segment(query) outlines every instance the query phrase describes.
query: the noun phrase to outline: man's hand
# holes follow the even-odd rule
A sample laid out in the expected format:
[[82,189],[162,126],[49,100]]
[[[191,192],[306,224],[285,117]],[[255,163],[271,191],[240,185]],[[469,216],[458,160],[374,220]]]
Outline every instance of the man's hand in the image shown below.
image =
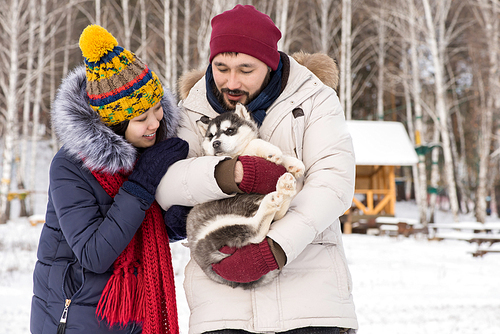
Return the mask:
[[239,159],[235,164],[234,173],[235,179],[235,183],[239,184],[242,182],[244,174],[244,171],[242,162]]
[[218,263],[212,265],[213,270],[221,277],[229,281],[241,283],[246,283],[256,281],[264,275],[273,270],[278,269],[278,265],[272,253],[267,239],[258,244],[250,244],[240,248],[224,246],[219,250],[224,254],[232,254]]

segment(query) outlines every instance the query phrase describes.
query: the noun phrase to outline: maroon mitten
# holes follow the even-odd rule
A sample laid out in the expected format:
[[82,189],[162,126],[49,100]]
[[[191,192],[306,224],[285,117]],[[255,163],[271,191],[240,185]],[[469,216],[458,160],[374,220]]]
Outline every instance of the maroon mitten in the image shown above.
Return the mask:
[[243,179],[239,186],[240,190],[246,193],[250,193],[267,194],[276,190],[276,185],[279,178],[282,175],[286,172],[286,168],[282,165],[278,165],[263,158],[252,156],[239,156],[238,159],[243,164]]
[[229,281],[241,283],[246,283],[256,281],[264,275],[273,270],[278,269],[278,265],[269,246],[267,239],[258,244],[250,244],[240,248],[224,246],[219,250],[223,253],[228,254],[232,254],[218,263],[212,265],[213,270],[221,277]]

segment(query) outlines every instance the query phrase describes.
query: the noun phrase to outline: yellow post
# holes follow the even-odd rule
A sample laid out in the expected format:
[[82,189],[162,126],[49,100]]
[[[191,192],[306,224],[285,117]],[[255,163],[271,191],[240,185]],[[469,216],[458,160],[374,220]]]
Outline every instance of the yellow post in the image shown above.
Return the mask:
[[389,196],[391,196],[391,199],[389,203],[389,214],[394,215],[395,213],[396,194],[395,177],[395,170],[394,166],[390,166],[389,169]]

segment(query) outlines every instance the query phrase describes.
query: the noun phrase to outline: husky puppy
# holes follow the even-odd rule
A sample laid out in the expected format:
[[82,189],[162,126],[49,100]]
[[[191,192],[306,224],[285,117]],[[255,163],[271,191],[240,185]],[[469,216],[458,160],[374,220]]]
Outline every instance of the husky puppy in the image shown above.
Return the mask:
[[258,129],[244,105],[238,104],[234,112],[226,112],[205,123],[199,120],[198,125],[205,135],[202,145],[205,154],[219,156],[255,155],[285,166],[288,172],[284,174],[278,179],[276,191],[266,195],[252,194],[239,194],[234,197],[205,203],[196,206],[192,209],[187,218],[187,243],[193,258],[207,275],[216,282],[223,283],[233,287],[251,288],[268,283],[278,275],[278,269],[265,275],[256,281],[247,283],[239,283],[226,280],[215,273],[212,269],[212,264],[217,263],[229,255],[218,250],[225,245],[240,248],[251,243],[259,243],[265,239],[271,223],[283,217],[288,209],[291,200],[296,192],[296,178],[301,177],[305,169],[304,164],[296,158],[284,156],[279,148],[265,141],[258,138]]
[[224,156],[229,156],[233,157],[241,155],[249,155],[262,157],[277,164],[281,164],[291,173],[297,178],[303,175],[305,168],[303,163],[296,158],[288,156],[284,156],[280,149],[276,146],[259,138],[258,129],[256,124],[247,110],[242,104],[238,103],[234,112],[227,112],[222,114],[211,120],[207,117],[196,122],[200,130],[205,136],[201,146],[205,155]]

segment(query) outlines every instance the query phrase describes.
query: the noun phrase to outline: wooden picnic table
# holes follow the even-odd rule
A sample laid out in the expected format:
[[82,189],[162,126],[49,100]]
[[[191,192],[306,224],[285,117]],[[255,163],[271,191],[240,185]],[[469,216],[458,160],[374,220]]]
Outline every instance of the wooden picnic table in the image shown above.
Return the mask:
[[416,219],[411,218],[395,217],[390,217],[380,216],[375,219],[376,223],[381,224],[385,224],[392,225],[390,224],[396,225],[399,223],[405,223],[409,225],[415,225],[419,223],[420,222]]
[[[491,248],[491,245],[500,242],[500,222],[487,222],[483,224],[478,222],[458,222],[456,223],[436,223],[428,225],[429,230],[433,232],[428,239],[439,240],[450,239],[466,241],[470,243],[477,243],[477,247],[476,251],[472,252],[472,256],[482,256],[487,253],[500,252],[496,249]],[[489,244],[488,248],[481,247],[484,243]]]
[[427,226],[435,232],[439,229],[449,229],[463,231],[474,231],[478,232],[485,231],[485,232],[500,231],[500,222],[488,222],[484,223],[474,222],[459,222],[455,223],[434,223]]
[[393,217],[381,217],[376,217],[375,221],[380,231],[381,236],[386,234],[395,236],[399,235],[403,235],[407,237],[410,235],[421,232],[427,232],[427,230],[424,231],[424,226],[420,224],[418,220],[413,218]]

